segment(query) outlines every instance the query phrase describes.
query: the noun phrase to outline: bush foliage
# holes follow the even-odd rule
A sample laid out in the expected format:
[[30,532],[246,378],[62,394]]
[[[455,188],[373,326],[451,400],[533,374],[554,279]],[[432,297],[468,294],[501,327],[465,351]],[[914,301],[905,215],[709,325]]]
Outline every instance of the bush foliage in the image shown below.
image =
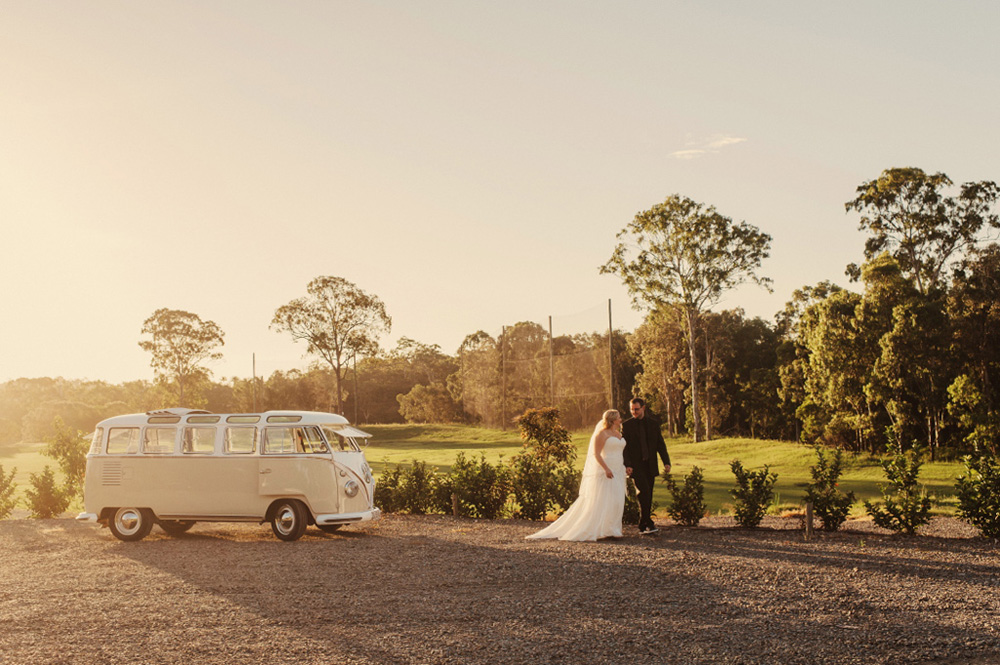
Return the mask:
[[930,521],[931,500],[918,484],[919,471],[922,464],[923,451],[918,445],[905,452],[897,437],[890,432],[887,447],[888,455],[880,461],[889,482],[880,486],[883,502],[864,501],[865,508],[877,526],[899,532],[914,534],[918,528]]
[[812,481],[806,488],[805,501],[812,503],[815,515],[821,520],[823,531],[837,531],[845,520],[855,500],[853,492],[843,493],[837,485],[843,469],[843,453],[839,448],[828,457],[821,446],[816,446],[817,462],[810,470]]
[[570,433],[561,424],[559,408],[547,407],[536,409],[529,409],[516,419],[525,448],[531,449],[542,459],[552,458],[558,462],[571,463],[575,458],[576,452],[570,441]]
[[736,521],[740,526],[752,528],[759,526],[762,518],[774,501],[774,485],[777,479],[777,474],[769,471],[769,467],[765,465],[763,469],[754,471],[745,470],[739,460],[732,460],[730,467],[736,478],[736,487],[730,491],[735,500],[734,513]]
[[4,519],[9,516],[17,504],[17,500],[14,495],[17,486],[13,479],[16,472],[16,468],[11,470],[6,476],[2,465],[0,465],[0,519]]
[[685,526],[697,526],[708,510],[704,500],[704,483],[702,470],[695,465],[691,472],[684,479],[683,485],[679,486],[671,475],[665,474],[664,478],[672,497],[672,502],[667,511],[672,519]]
[[30,485],[26,490],[27,505],[32,517],[42,519],[57,517],[67,509],[72,498],[64,488],[57,486],[53,470],[47,464],[41,473],[30,473]]
[[1000,538],[1000,459],[988,454],[980,454],[963,458],[965,470],[958,478],[956,484],[957,495],[959,504],[958,513],[961,518],[980,529],[982,536],[989,538]]

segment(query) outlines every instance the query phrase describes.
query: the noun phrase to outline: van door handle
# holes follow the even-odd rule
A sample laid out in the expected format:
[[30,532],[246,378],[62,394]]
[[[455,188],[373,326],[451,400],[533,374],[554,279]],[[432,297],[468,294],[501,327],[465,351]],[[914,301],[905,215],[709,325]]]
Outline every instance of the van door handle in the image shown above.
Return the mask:
[[272,470],[268,468],[260,471],[260,474],[268,474],[272,472]]

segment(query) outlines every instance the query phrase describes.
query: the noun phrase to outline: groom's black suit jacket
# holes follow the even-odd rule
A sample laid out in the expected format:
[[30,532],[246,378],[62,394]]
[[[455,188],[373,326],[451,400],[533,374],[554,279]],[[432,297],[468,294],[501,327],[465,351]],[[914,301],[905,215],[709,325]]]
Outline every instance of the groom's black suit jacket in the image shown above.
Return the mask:
[[[625,421],[622,426],[622,435],[626,442],[623,454],[624,466],[635,469],[646,467],[653,478],[659,475],[658,454],[665,465],[670,465],[670,458],[661,431],[659,422],[646,413],[642,419],[634,418]],[[647,448],[648,459],[643,460],[642,442],[644,434]]]

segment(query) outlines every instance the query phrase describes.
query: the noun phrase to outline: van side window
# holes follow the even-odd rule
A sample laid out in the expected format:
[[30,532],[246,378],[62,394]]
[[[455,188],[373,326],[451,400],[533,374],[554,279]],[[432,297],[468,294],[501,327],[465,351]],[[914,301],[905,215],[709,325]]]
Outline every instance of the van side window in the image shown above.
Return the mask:
[[214,452],[214,448],[216,428],[212,427],[185,427],[183,439],[183,452],[197,454],[210,454]]
[[101,444],[103,440],[104,428],[96,428],[95,432],[94,432],[89,453],[91,454],[95,454],[99,453],[101,448]]
[[263,453],[268,454],[289,454],[301,451],[296,449],[295,430],[301,431],[301,428],[274,427],[267,427],[264,431]]
[[327,447],[322,438],[317,427],[305,427],[304,430],[304,452],[309,453],[324,453],[328,452]]
[[225,431],[224,450],[226,454],[248,454],[253,453],[255,449],[256,433],[256,427],[227,427]]
[[110,428],[107,447],[107,454],[134,454],[138,452],[139,432],[139,428],[134,427],[130,428]]
[[264,431],[264,443],[263,450],[264,454],[324,453],[328,451],[318,429],[314,427],[267,427]]
[[164,454],[173,453],[177,430],[177,427],[147,427],[144,434],[142,449],[144,453],[159,454]]

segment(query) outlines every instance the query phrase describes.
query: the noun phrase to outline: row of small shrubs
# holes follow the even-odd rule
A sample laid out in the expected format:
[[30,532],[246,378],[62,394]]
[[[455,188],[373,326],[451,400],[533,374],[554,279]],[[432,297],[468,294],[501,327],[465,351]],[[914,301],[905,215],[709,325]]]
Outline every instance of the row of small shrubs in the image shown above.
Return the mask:
[[517,421],[524,443],[524,450],[507,461],[490,464],[482,454],[479,458],[467,458],[464,453],[459,453],[449,472],[440,472],[415,459],[411,465],[387,466],[376,487],[375,504],[384,511],[418,514],[456,512],[460,515],[491,519],[510,517],[539,520],[553,512],[562,513],[572,502],[579,492],[579,473],[573,468],[576,452],[570,442],[570,434],[560,423],[558,410],[554,408],[528,409]]
[[[890,432],[886,455],[880,462],[888,482],[880,486],[882,502],[864,501],[865,509],[877,526],[898,532],[911,534],[930,521],[931,499],[919,484],[918,478],[924,451],[916,444],[907,451]],[[1000,538],[1000,460],[986,452],[963,457],[965,468],[956,483],[959,517],[980,529],[983,537]],[[854,493],[839,490],[838,482],[843,469],[843,453],[839,450],[830,452],[816,446],[817,462],[810,469],[812,480],[807,487],[805,497],[825,531],[836,531],[844,523],[855,500]],[[737,459],[730,466],[736,478],[736,487],[730,492],[734,498],[734,517],[740,526],[756,528],[775,499],[774,486],[778,476],[766,467],[755,471],[747,471]],[[664,476],[673,500],[667,510],[671,518],[683,525],[695,527],[706,513],[702,471],[695,466],[680,486],[670,475]]]
[[562,512],[573,502],[579,489],[579,473],[568,464],[554,461],[529,452],[517,455],[507,462],[489,463],[483,454],[477,458],[459,453],[449,473],[435,470],[424,462],[415,460],[409,465],[388,466],[380,477],[375,494],[375,504],[385,512],[420,514],[451,514],[456,507],[458,515],[490,519],[507,517],[540,520],[551,512]]

